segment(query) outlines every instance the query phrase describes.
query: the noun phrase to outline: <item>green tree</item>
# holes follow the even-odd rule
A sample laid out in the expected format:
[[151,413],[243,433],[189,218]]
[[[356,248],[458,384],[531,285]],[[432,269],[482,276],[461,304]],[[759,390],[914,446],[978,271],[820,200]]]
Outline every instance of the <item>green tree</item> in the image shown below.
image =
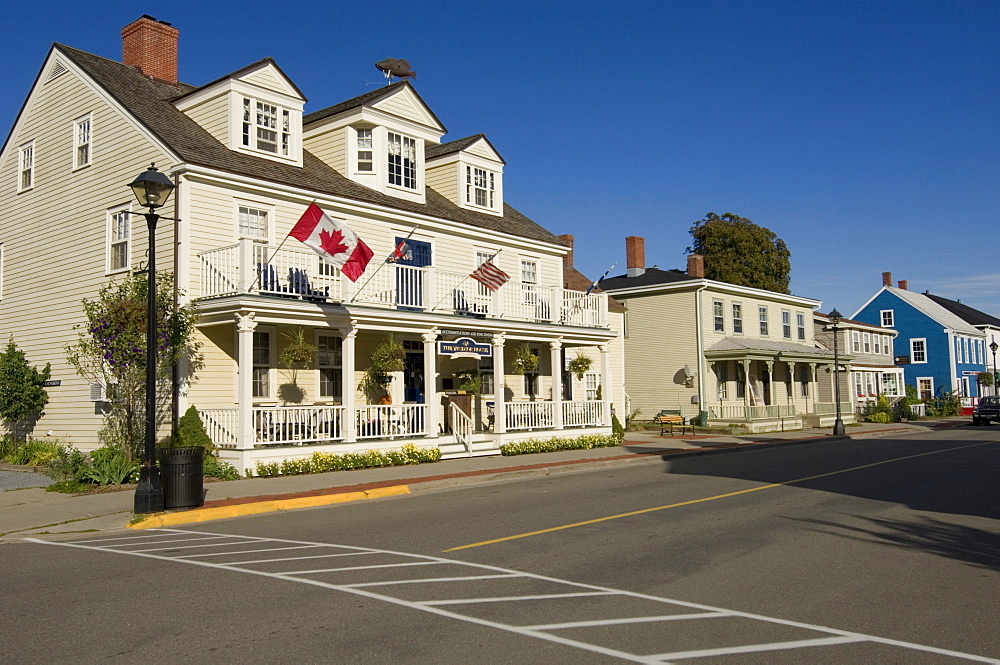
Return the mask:
[[50,378],[50,365],[46,364],[44,370],[40,371],[29,364],[23,351],[17,348],[12,336],[5,350],[0,356],[0,418],[8,427],[12,435],[17,439],[23,439],[32,428],[48,401],[48,395],[41,383]]
[[[76,327],[78,340],[66,349],[68,361],[86,380],[105,385],[108,400],[104,415],[104,426],[99,434],[104,446],[123,449],[131,460],[141,457],[144,443],[145,405],[147,276],[139,274],[105,286],[94,300],[82,300],[87,323]],[[197,315],[191,306],[176,306],[176,295],[171,272],[158,274],[156,282],[157,340],[157,407],[154,416],[158,428],[169,415],[172,381],[172,368],[184,358],[188,360],[180,377],[181,385],[189,382],[202,363],[198,344],[192,339]]]
[[704,219],[697,222],[689,229],[695,243],[686,252],[704,255],[705,276],[710,279],[782,293],[789,293],[790,275],[790,252],[785,243],[770,230],[731,213],[726,213],[720,216],[710,211]]

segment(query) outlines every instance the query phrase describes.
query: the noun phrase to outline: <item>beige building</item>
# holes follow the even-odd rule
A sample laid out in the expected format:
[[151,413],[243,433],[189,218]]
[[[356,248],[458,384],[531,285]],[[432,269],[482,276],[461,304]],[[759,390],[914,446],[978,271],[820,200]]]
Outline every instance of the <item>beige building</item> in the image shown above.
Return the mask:
[[[144,16],[123,30],[124,64],[58,44],[51,48],[0,155],[0,337],[12,336],[34,364],[52,363],[56,385],[35,433],[48,431],[82,449],[96,448],[102,420],[102,390],[77,378],[65,360],[64,348],[75,340],[74,326],[84,322],[81,300],[94,297],[102,286],[142,268],[147,228],[127,185],[152,162],[177,185],[160,222],[156,239],[158,266],[174,267],[176,283],[201,314],[198,330],[206,365],[188,390],[176,396],[178,410],[197,405],[213,438],[236,468],[313,453],[400,447],[405,442],[440,447],[445,456],[494,454],[504,441],[611,431],[611,404],[624,402],[619,312],[610,313],[606,294],[565,288],[567,245],[505,202],[505,162],[484,134],[443,142],[446,128],[406,80],[308,114],[304,95],[271,59],[264,59],[197,88],[177,81],[177,29]],[[376,255],[359,280],[349,280],[287,234],[312,201],[358,234]],[[371,404],[357,387],[374,348],[391,332],[403,343],[406,368],[392,375],[389,404]],[[301,329],[318,350],[313,366],[295,372],[278,361],[290,335]],[[478,369],[483,394],[473,409],[452,398],[458,387],[457,372]],[[510,279],[493,293],[469,276],[490,257]],[[518,375],[513,358],[525,348],[539,359],[537,369]],[[579,379],[564,369],[578,353],[592,358],[592,368]],[[393,263],[384,261],[404,238],[413,257]]]
[[[832,425],[837,409],[831,396],[833,352],[816,343],[813,312],[821,303],[812,299],[730,284],[704,278],[703,257],[690,255],[687,272],[645,267],[644,238],[626,237],[627,273],[601,282],[604,290],[625,306],[625,358],[626,390],[633,410],[639,409],[639,417],[646,420],[665,410],[712,425],[740,424],[755,432]],[[847,393],[841,395],[842,412],[853,413]]]
[[[898,331],[844,318],[837,327],[837,345],[842,360],[841,397],[844,402],[851,401],[853,411],[863,411],[871,402],[875,402],[883,395],[893,404],[906,394],[903,367],[897,367],[894,362],[894,340]],[[827,314],[815,312],[816,339],[825,349],[834,350],[834,333]],[[826,396],[829,388],[821,389],[821,397]]]

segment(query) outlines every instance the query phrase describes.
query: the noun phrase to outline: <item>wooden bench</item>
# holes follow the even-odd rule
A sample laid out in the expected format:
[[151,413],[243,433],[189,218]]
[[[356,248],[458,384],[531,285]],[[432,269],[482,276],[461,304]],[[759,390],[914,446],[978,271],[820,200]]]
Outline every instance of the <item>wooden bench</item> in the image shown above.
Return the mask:
[[661,412],[653,418],[653,422],[660,425],[661,429],[661,436],[667,433],[673,436],[675,426],[681,427],[681,434],[685,434],[687,430],[693,432],[691,425],[685,421],[678,411],[665,410]]

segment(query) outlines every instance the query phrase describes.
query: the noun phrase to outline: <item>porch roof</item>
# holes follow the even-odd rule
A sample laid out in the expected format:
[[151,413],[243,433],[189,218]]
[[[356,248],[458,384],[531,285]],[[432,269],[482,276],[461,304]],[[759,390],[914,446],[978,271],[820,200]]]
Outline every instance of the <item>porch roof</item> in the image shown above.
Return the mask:
[[[711,360],[738,360],[749,359],[795,361],[830,363],[833,359],[833,352],[816,346],[791,342],[756,338],[725,337],[705,351],[705,358]],[[846,362],[851,360],[852,356],[840,353],[839,360]]]

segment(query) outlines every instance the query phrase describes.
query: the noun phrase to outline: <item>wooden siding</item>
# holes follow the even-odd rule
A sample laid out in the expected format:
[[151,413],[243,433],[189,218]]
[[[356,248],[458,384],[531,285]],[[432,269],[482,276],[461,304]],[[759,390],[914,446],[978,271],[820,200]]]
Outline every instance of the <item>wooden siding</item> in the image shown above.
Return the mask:
[[[52,430],[54,436],[83,449],[96,448],[101,416],[94,402],[88,401],[89,383],[76,375],[65,359],[65,347],[77,340],[73,326],[83,324],[82,298],[93,298],[110,279],[106,274],[107,209],[135,201],[127,185],[153,162],[165,172],[170,166],[168,156],[156,148],[132,123],[126,120],[71,71],[37,87],[33,105],[25,108],[22,127],[10,140],[14,147],[33,139],[35,150],[35,183],[33,189],[16,194],[17,150],[0,167],[0,197],[5,202],[0,222],[0,239],[4,244],[4,296],[0,304],[0,339],[12,338],[34,366],[52,365],[52,379],[62,381],[61,386],[48,388],[49,402],[35,429],[36,436]],[[92,113],[92,165],[73,171],[73,119]],[[172,267],[173,225],[162,221],[158,228],[157,261],[160,268]],[[148,237],[143,217],[133,214],[131,228],[133,265],[143,260]],[[162,212],[166,216],[174,216],[172,203]]]
[[217,96],[206,100],[192,107],[185,110],[185,114],[190,117],[224,145],[229,145],[229,119],[230,115],[229,104],[229,94],[224,92]]
[[347,138],[351,130],[347,127],[337,127],[309,137],[304,140],[303,147],[315,156],[342,174],[348,175]]
[[386,99],[376,103],[372,107],[406,120],[430,127],[434,127],[438,125],[422,105],[418,103],[410,91],[404,88],[402,90]]
[[440,166],[426,168],[426,185],[444,196],[457,205],[464,205],[464,201],[459,198],[462,194],[459,184],[458,164],[454,162]]

